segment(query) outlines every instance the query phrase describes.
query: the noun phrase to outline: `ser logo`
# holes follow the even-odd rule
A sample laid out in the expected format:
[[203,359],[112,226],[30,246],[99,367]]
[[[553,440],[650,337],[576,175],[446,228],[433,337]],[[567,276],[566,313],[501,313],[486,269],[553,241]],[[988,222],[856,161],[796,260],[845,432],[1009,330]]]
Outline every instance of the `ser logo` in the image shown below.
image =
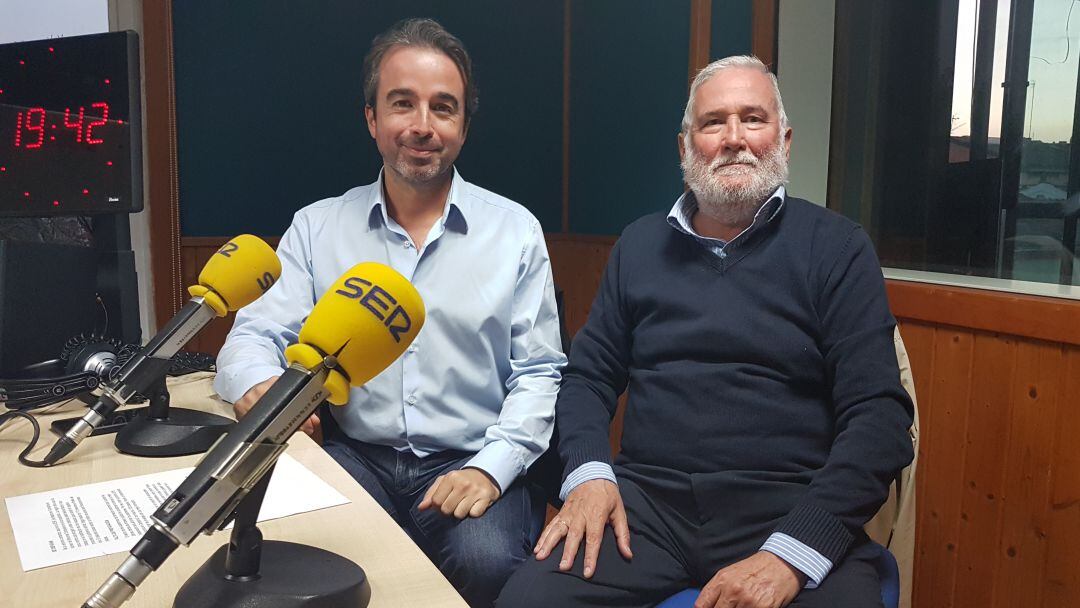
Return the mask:
[[229,241],[218,250],[217,253],[222,255],[227,258],[232,258],[231,254],[235,252],[239,249],[239,245],[231,241]]
[[[261,291],[265,293],[272,287],[275,281],[273,274],[269,272],[265,272],[262,276],[256,279],[257,284]],[[229,241],[219,249],[216,253],[228,258],[232,258],[232,253],[238,251],[239,245],[234,242]]]
[[343,288],[336,290],[336,293],[351,299],[357,300],[387,327],[392,338],[397,342],[401,342],[401,334],[407,333],[411,328],[411,320],[406,311],[399,305],[394,297],[381,287],[359,277],[348,277],[343,283]]
[[273,274],[269,272],[265,272],[261,278],[256,279],[258,285],[262,292],[266,292],[271,287],[272,287],[275,281]]

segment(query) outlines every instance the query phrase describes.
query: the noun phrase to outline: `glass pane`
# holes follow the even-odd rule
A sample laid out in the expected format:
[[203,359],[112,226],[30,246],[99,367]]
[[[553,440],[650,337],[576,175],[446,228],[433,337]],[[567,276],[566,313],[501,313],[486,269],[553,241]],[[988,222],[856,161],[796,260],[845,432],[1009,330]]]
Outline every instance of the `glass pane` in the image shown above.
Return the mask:
[[998,158],[999,152],[1004,87],[1006,59],[1010,10],[1010,0],[998,0],[996,21],[992,79],[990,93],[990,106],[987,154],[988,158]]
[[1004,246],[1012,249],[1012,278],[1042,282],[1076,284],[1080,265],[1075,263],[1076,251],[1075,233],[1077,204],[1075,177],[1070,175],[1070,159],[1074,129],[1080,45],[1080,11],[1073,0],[1037,0],[1034,5],[1028,78],[1029,88],[1024,122],[1019,191],[1015,213],[1015,233],[1007,237]]
[[860,222],[872,237],[883,266],[896,269],[1080,286],[1080,263],[1077,259],[1077,222],[1080,215],[1080,154],[1071,154],[1073,140],[1080,142],[1080,129],[1076,126],[1078,70],[1080,66],[1080,4],[1071,0],[944,0],[938,3],[838,0],[830,151],[829,206]]
[[959,0],[958,12],[952,102],[952,111],[950,119],[950,134],[949,163],[970,161],[971,153],[970,139],[971,133],[972,104],[977,34],[979,0]]

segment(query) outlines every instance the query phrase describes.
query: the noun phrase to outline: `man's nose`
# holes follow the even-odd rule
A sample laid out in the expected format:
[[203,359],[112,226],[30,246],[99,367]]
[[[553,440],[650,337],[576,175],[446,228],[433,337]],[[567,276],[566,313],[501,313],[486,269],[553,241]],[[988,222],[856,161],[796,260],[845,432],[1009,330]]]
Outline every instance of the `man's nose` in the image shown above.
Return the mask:
[[433,134],[432,119],[429,108],[421,107],[416,113],[413,121],[410,126],[410,130],[415,136],[422,137],[429,137]]
[[746,148],[744,128],[740,119],[736,116],[731,116],[725,124],[722,136],[722,144],[725,150],[732,151],[738,151]]

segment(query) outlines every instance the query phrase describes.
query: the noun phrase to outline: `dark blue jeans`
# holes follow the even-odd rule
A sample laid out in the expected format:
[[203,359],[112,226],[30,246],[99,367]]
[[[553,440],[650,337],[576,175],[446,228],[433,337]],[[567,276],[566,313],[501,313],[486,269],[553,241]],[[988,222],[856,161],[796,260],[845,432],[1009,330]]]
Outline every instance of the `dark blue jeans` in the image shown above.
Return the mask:
[[541,493],[532,490],[520,477],[481,517],[461,520],[443,514],[436,508],[420,512],[417,508],[428,488],[440,475],[462,468],[474,454],[461,451],[447,451],[421,458],[409,451],[400,452],[393,448],[363,443],[346,436],[338,429],[328,429],[323,447],[394,519],[442,572],[473,608],[490,607],[511,574],[528,557],[543,524],[545,507]]

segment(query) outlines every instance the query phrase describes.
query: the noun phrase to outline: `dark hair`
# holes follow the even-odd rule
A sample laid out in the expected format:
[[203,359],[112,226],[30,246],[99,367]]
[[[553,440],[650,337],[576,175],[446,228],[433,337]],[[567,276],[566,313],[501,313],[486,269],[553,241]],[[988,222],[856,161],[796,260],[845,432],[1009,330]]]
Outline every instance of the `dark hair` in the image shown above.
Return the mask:
[[467,126],[478,105],[478,95],[472,72],[471,60],[461,41],[433,20],[424,18],[413,18],[400,21],[374,39],[372,45],[363,62],[364,82],[363,87],[365,102],[368,106],[375,107],[380,68],[382,60],[391,49],[398,46],[408,46],[429,48],[443,53],[453,61],[462,77],[465,86],[464,121]]

